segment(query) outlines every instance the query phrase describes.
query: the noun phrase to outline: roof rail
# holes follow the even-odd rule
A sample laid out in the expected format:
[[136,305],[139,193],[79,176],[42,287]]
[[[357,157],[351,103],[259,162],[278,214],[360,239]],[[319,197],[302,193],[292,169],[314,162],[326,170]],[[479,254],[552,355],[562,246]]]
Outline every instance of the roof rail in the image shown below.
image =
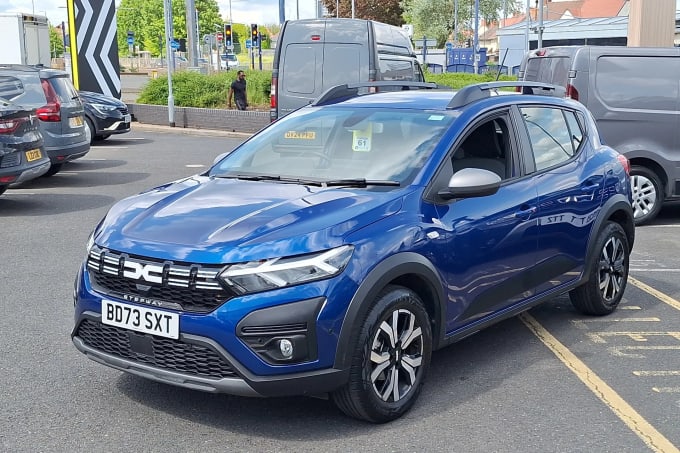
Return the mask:
[[376,81],[374,82],[364,82],[338,85],[328,89],[312,102],[311,106],[323,105],[332,101],[354,97],[375,92],[369,90],[372,88],[389,88],[387,91],[409,90],[416,89],[436,89],[441,88],[436,83],[428,82],[404,81]]
[[521,93],[526,94],[545,95],[559,97],[565,97],[566,93],[566,88],[545,83],[525,81],[500,81],[498,82],[490,82],[471,85],[464,87],[457,92],[447,106],[447,109],[457,109],[475,101],[490,97],[491,91],[499,88],[522,87]]

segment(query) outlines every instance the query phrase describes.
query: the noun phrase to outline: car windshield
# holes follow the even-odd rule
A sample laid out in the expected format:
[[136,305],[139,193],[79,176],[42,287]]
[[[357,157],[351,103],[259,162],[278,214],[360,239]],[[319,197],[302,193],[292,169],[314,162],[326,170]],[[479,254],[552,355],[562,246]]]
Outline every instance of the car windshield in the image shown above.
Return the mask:
[[283,182],[314,182],[334,184],[351,181],[356,184],[372,182],[394,185],[404,184],[415,176],[454,117],[446,112],[431,112],[401,109],[365,109],[329,108],[307,108],[284,117],[250,140],[215,165],[210,171],[210,176],[235,177],[263,180],[279,180]]

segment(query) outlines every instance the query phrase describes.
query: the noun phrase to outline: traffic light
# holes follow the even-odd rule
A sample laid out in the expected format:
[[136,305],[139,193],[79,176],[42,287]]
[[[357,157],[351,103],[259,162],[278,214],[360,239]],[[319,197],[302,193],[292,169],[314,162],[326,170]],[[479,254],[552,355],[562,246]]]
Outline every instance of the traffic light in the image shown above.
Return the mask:
[[230,24],[224,24],[224,42],[226,47],[231,48],[233,44],[232,37],[232,25]]
[[258,25],[256,24],[251,24],[251,39],[252,45],[254,48],[257,44],[258,40]]

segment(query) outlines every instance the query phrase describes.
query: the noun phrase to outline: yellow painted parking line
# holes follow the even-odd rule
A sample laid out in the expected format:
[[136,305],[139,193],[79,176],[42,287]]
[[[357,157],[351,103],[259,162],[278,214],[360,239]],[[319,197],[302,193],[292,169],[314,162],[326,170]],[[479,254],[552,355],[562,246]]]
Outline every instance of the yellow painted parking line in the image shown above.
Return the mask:
[[614,346],[609,348],[610,353],[615,356],[623,357],[636,358],[646,358],[643,354],[625,351],[657,351],[672,350],[676,350],[680,351],[680,346]]
[[663,387],[661,388],[653,387],[652,390],[658,393],[680,393],[680,387]]
[[680,453],[679,449],[675,446],[645,419],[604,381],[600,378],[582,361],[550,333],[528,313],[523,313],[519,318],[546,347],[584,383],[586,387],[590,390],[626,424],[651,450],[661,453]]
[[680,302],[669,296],[655,289],[636,279],[629,276],[628,282],[658,299],[663,302],[680,311]]
[[607,342],[606,337],[618,337],[625,336],[637,342],[644,342],[648,341],[647,337],[652,337],[669,336],[678,340],[680,340],[680,332],[592,332],[586,334],[593,342],[602,344]]
[[659,376],[663,377],[668,376],[680,376],[680,370],[660,370],[658,371],[633,371],[633,374],[637,376],[653,376],[657,377]]

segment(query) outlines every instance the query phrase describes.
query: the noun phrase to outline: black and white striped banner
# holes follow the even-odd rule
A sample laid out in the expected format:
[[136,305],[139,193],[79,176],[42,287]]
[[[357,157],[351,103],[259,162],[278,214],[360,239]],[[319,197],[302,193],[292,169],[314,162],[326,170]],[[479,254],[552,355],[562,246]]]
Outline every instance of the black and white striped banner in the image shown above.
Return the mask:
[[114,0],[67,0],[68,9],[73,82],[77,89],[96,92],[121,99],[120,65],[118,56],[117,29]]

